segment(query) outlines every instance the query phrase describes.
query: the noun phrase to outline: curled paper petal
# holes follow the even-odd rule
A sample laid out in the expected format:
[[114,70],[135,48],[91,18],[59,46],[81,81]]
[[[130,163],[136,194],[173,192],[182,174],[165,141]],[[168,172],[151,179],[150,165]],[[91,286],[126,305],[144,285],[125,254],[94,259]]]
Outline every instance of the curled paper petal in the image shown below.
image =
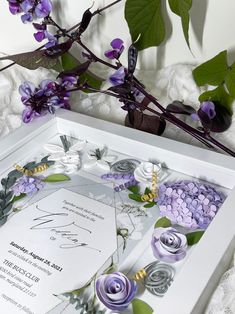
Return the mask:
[[53,144],[45,144],[44,146],[44,150],[45,148],[48,152],[53,153],[59,153],[64,152],[64,150],[61,146]]

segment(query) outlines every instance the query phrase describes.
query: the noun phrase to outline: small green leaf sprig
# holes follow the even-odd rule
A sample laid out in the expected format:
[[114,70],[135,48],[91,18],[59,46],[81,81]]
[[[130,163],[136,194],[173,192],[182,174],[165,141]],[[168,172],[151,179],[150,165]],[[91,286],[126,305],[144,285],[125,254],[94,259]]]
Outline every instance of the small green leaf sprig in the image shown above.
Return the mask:
[[[11,189],[19,178],[20,178],[25,174],[15,169],[14,171],[9,172],[7,176],[1,180],[2,190],[0,190],[0,226],[6,223],[9,215],[13,209],[13,204],[18,201],[27,196],[25,193],[23,193],[16,197]],[[49,167],[54,164],[54,161],[49,161],[47,156],[42,158],[40,162],[35,162],[35,161],[27,163],[23,168],[27,170],[32,170],[36,168],[45,164]],[[46,182],[58,182],[67,181],[71,179],[63,174],[53,174],[46,177],[41,181]]]
[[[131,186],[127,189],[129,190],[133,193],[131,194],[129,194],[128,197],[133,200],[137,202],[144,203],[146,204],[142,206],[145,208],[151,208],[157,204],[157,202],[155,201],[146,201],[148,202],[143,201],[141,197],[143,195],[140,192],[140,188],[137,184],[136,186]],[[149,194],[153,192],[147,187],[146,186],[144,193],[144,194],[148,195]]]
[[[185,235],[187,239],[187,242],[189,246],[192,246],[198,243],[202,236],[203,236],[204,232],[205,231],[199,230],[197,231],[192,232],[185,234]],[[154,228],[167,228],[172,227],[172,223],[171,222],[168,218],[164,217],[161,218],[156,221]]]

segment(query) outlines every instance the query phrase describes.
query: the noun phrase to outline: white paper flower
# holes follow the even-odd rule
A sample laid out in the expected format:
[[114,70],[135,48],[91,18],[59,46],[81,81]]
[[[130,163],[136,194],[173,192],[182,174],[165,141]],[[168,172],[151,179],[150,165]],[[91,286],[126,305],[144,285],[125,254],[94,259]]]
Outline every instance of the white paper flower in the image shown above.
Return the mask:
[[59,145],[51,144],[45,144],[44,147],[47,151],[51,153],[49,157],[48,156],[48,160],[53,161],[55,161],[55,167],[58,169],[62,170],[66,173],[69,174],[73,173],[78,170],[81,165],[81,162],[79,154],[84,148],[86,144],[86,142],[84,141],[80,141],[74,145],[66,152],[65,152],[63,147]]
[[110,164],[114,162],[117,158],[117,156],[113,155],[107,155],[107,148],[103,148],[103,149],[96,148],[95,150],[92,150],[88,152],[88,157],[89,159],[90,160],[85,163],[84,164],[84,169],[89,169],[93,167],[97,166],[101,168],[106,171],[109,171],[110,169]]
[[152,182],[152,177],[154,172],[158,174],[156,175],[159,175],[161,171],[161,164],[154,164],[150,162],[143,162],[135,169],[134,174],[135,179],[139,182],[148,183]]

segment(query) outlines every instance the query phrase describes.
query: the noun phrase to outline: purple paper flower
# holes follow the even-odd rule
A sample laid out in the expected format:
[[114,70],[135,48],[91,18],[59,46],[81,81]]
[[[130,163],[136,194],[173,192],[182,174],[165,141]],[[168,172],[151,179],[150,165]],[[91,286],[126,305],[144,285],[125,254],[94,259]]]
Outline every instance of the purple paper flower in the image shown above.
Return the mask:
[[123,41],[121,39],[118,38],[114,39],[111,43],[111,47],[114,48],[105,52],[105,56],[110,59],[119,59],[119,58],[122,53],[124,49]]
[[39,116],[44,115],[48,112],[50,113],[54,113],[56,107],[70,109],[69,98],[70,100],[70,93],[68,90],[73,87],[77,83],[77,78],[71,75],[69,76],[65,76],[62,78],[60,78],[56,81],[48,80],[44,80],[40,83],[39,87],[36,88],[34,84],[30,82],[25,82],[19,87],[19,91],[21,95],[21,99],[23,103],[26,107],[22,115],[23,121],[26,123],[31,122],[35,117]]
[[212,186],[194,181],[185,180],[185,181],[168,182],[163,184],[159,187],[159,195],[158,202],[160,210],[160,215],[166,217],[171,220],[172,223],[184,226],[184,227],[192,229],[206,229],[210,223],[225,199],[225,196],[221,193],[215,190]]
[[42,177],[31,176],[27,176],[23,175],[22,177],[18,179],[12,187],[11,189],[16,197],[22,194],[26,194],[29,196],[30,196],[42,189],[45,185],[46,184],[42,181]]
[[99,277],[96,281],[96,294],[100,301],[108,308],[115,311],[122,311],[126,309],[131,302],[135,296],[137,292],[137,286],[136,282],[128,278],[123,274],[119,272],[115,272],[115,273],[103,275]]
[[126,73],[125,74],[125,69],[123,66],[121,67],[113,74],[109,77],[109,79],[110,83],[114,86],[123,84],[124,82],[125,77]]
[[151,246],[153,251],[154,256],[158,259],[165,262],[173,263],[183,259],[186,255],[187,245],[187,240],[186,236],[177,231],[176,229],[170,227],[168,228],[156,228],[152,236]]

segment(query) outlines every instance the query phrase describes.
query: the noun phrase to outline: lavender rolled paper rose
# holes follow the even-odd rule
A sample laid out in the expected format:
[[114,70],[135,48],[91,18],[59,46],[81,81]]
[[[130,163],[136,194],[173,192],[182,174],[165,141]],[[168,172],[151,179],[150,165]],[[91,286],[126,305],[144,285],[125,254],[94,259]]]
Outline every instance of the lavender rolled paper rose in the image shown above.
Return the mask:
[[168,228],[161,228],[161,227],[155,229],[153,234],[152,237],[151,245],[153,252],[154,256],[158,259],[165,262],[173,263],[183,259],[186,255],[187,245],[187,241],[186,236],[182,234],[175,229],[170,227]]
[[122,311],[126,309],[131,302],[135,296],[137,292],[137,286],[136,282],[128,278],[123,274],[119,272],[115,272],[115,273],[103,275],[99,277],[96,281],[96,294],[99,300],[108,308],[115,311]]

